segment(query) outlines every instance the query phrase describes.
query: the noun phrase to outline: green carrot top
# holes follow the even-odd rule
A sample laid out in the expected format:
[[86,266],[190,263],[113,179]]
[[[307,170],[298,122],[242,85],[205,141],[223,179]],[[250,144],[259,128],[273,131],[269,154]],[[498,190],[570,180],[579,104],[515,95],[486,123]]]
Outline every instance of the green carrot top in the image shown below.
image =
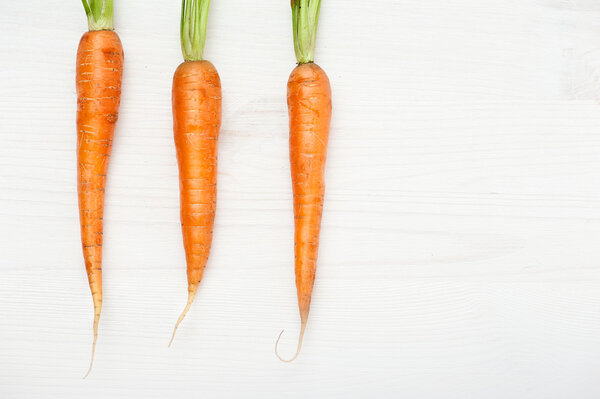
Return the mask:
[[83,5],[87,16],[89,29],[90,31],[107,30],[113,30],[113,0],[82,0]]
[[320,9],[321,0],[291,0],[292,15],[293,23],[293,35],[296,58],[299,64],[309,63],[314,61],[314,53],[318,21]]
[[185,61],[199,61],[203,59],[203,54],[205,45],[207,21],[210,0],[182,0],[181,27],[180,25],[181,41],[181,45],[183,56]]

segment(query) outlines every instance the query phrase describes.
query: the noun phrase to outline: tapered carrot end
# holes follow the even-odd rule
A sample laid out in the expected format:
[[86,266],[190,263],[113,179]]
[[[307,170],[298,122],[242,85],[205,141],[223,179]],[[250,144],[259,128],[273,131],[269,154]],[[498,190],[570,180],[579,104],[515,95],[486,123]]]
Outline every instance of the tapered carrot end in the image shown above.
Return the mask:
[[90,364],[89,368],[83,379],[87,378],[90,373],[91,373],[94,361],[95,351],[97,342],[98,334],[98,328],[100,316],[100,306],[102,305],[97,306],[95,303],[94,308],[95,306],[95,311],[93,329],[93,335],[94,335],[93,339],[92,352]]
[[187,303],[183,311],[179,317],[175,325],[173,332],[172,337],[168,345],[170,347],[175,337],[176,332],[178,327],[185,317],[190,308],[195,296],[195,290],[193,291],[188,291],[188,298]]
[[304,335],[306,327],[306,321],[302,321],[300,334],[299,336],[297,348],[296,352],[293,357],[289,359],[285,359],[280,356],[278,352],[278,344],[282,335],[284,331],[284,330],[281,331],[277,340],[275,344],[275,353],[278,358],[283,362],[287,362],[288,363],[294,361],[298,356],[301,350]]

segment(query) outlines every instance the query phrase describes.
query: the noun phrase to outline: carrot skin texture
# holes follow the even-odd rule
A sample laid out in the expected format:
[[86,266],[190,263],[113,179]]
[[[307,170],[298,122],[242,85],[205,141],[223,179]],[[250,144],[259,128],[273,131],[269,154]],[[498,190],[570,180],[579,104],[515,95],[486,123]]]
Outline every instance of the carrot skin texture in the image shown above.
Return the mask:
[[77,106],[77,163],[78,197],[83,255],[94,305],[94,349],[97,338],[97,333],[102,304],[102,255],[104,196],[107,171],[121,96],[121,85],[124,55],[121,43],[117,34],[112,31],[89,31],[82,36],[77,53],[76,74]]
[[211,246],[216,206],[217,162],[218,138],[221,121],[221,85],[219,75],[212,63],[205,61],[186,61],[179,66],[174,74],[172,96],[174,136],[179,170],[180,196],[180,213],[184,247],[186,256],[188,287],[188,305],[177,324],[182,320],[194,297],[204,272]]
[[324,70],[314,63],[299,64],[291,73],[287,86],[287,98],[289,114],[290,146],[290,159],[293,193],[293,203],[295,223],[295,272],[299,310],[302,326],[301,337],[307,323],[316,271],[320,229],[325,186],[324,173],[332,108],[330,82]]

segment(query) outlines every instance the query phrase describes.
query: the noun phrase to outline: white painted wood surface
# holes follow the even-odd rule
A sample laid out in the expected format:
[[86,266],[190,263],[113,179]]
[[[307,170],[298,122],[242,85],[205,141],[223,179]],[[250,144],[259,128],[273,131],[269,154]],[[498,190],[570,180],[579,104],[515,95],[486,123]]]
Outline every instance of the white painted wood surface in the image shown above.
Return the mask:
[[90,358],[92,307],[79,244],[75,176],[75,51],[86,24],[82,6],[77,0],[0,1],[0,93],[0,398],[7,398],[477,398],[598,398],[600,394],[600,55],[600,3],[595,0],[433,0],[323,1],[316,56],[332,80],[334,107],[327,175],[328,183],[317,280],[305,346],[296,363],[282,364],[272,352],[279,329],[286,328],[281,351],[292,354],[298,329],[292,258],[292,215],[287,144],[285,83],[294,63],[289,0],[214,0],[211,9],[206,55],[217,66],[223,82],[224,112],[220,143],[218,212],[212,255],[197,299],[172,348],[166,348],[174,321],[184,305],[186,293],[184,257],[179,229],[177,174],[171,127],[170,95],[172,74],[181,59],[178,38],[179,2],[115,1],[116,23],[126,55],[122,102],[107,190],[105,223],[104,306],[94,372],[82,382]]

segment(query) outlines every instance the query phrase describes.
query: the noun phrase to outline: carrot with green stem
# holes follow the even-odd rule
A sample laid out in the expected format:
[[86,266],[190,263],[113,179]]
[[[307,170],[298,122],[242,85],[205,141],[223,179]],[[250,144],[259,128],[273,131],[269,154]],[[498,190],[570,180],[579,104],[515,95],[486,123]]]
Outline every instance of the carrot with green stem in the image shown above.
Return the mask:
[[85,265],[93,300],[94,312],[92,353],[89,369],[85,377],[91,372],[98,335],[98,327],[102,305],[102,255],[104,198],[107,171],[120,101],[123,63],[123,50],[119,37],[113,30],[113,0],[82,0],[88,20],[89,30],[82,36],[77,53],[76,72],[77,106],[77,163],[78,196],[82,245]]
[[210,0],[182,0],[181,29],[181,44],[184,61],[177,69],[173,77],[172,100],[174,137],[179,169],[180,201],[180,215],[187,268],[188,298],[186,305],[175,325],[169,347],[173,341],[178,327],[190,308],[195,296],[207,262],[211,246],[216,205],[217,161],[217,147],[219,131],[221,123],[221,85],[219,76],[213,64],[203,59],[208,11]]
[[294,44],[298,66],[292,71],[287,84],[287,97],[289,116],[289,133],[290,157],[295,225],[295,272],[301,327],[296,353],[291,359],[287,360],[282,358],[276,350],[283,331],[279,335],[275,348],[276,355],[282,361],[291,362],[299,355],[307,323],[315,277],[324,194],[324,177],[326,154],[332,108],[330,82],[324,70],[314,63],[314,50],[321,0],[291,0]]

